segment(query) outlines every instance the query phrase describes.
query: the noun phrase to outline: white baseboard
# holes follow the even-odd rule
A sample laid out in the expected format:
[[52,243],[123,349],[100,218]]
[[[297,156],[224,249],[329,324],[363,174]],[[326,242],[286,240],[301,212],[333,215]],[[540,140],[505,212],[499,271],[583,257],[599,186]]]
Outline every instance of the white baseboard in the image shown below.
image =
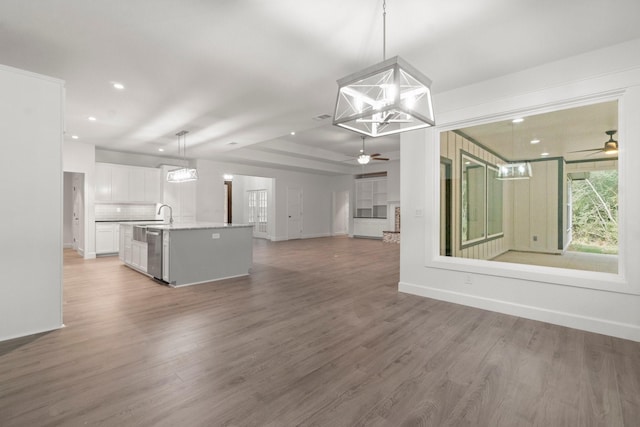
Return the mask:
[[44,333],[53,331],[59,329],[66,327],[63,323],[58,326],[41,330],[38,330],[30,331],[18,334],[14,334],[0,337],[0,342],[13,339]]
[[439,289],[403,282],[399,282],[398,290],[401,292],[449,302],[520,317],[592,332],[640,342],[640,327],[630,324],[615,322],[603,319],[579,315],[570,313],[513,303],[505,301]]
[[72,249],[73,247],[73,243],[64,243],[63,245],[63,249]]
[[[302,235],[300,239],[306,239],[324,237],[331,237],[331,233],[323,233],[319,234],[308,234]],[[284,241],[291,240],[286,236],[276,236],[278,237],[274,237],[270,240],[274,241]],[[290,239],[293,240],[298,240],[296,239]]]
[[83,255],[84,259],[95,259],[96,257],[96,253],[94,252],[82,252],[81,254]]
[[325,237],[331,237],[331,234],[329,233],[321,233],[319,234],[306,234],[301,237],[304,239],[316,238]]

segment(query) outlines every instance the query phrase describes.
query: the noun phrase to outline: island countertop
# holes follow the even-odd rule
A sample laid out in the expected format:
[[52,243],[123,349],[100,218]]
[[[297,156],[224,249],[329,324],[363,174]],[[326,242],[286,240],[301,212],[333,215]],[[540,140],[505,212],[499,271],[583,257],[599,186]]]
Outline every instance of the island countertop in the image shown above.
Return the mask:
[[147,227],[149,229],[168,230],[169,231],[186,230],[209,229],[220,229],[243,228],[251,228],[254,226],[250,224],[232,224],[209,222],[194,222],[192,223],[187,223],[161,224],[157,225],[153,224],[148,224]]

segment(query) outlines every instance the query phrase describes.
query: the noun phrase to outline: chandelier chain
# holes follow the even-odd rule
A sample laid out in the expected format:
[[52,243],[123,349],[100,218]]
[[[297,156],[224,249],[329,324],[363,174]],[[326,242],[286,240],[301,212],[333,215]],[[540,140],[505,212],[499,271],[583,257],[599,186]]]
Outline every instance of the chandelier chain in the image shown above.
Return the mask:
[[386,60],[386,0],[383,0],[383,61]]

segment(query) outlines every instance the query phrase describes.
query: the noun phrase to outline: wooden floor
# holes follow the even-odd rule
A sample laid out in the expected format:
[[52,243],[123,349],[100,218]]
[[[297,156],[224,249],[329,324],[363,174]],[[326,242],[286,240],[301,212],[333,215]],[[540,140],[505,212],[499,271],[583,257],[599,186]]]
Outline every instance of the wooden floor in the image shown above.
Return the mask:
[[636,343],[405,294],[397,293],[399,245],[359,239],[326,238],[276,243],[255,241],[253,274],[249,277],[177,289],[162,286],[127,268],[114,257],[84,261],[71,252],[65,252],[64,329],[0,343],[0,426],[96,425],[129,426],[640,426],[640,343]]
[[567,251],[562,254],[554,254],[538,253],[515,251],[511,250],[504,253],[492,259],[494,261],[533,265],[572,269],[590,271],[618,274],[618,255],[606,254],[589,253],[573,251]]

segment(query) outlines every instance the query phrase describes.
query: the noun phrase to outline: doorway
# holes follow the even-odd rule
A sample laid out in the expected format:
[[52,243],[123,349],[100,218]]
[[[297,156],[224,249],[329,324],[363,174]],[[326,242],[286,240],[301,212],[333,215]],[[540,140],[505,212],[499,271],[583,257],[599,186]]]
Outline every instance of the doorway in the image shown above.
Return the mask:
[[452,229],[451,224],[452,218],[452,185],[451,181],[452,177],[452,162],[448,159],[441,159],[440,168],[440,215],[441,219],[440,224],[440,254],[444,256],[452,256]]
[[303,198],[302,189],[297,187],[287,187],[287,214],[288,218],[287,223],[287,240],[296,239],[302,239],[303,217]]
[[569,174],[570,178],[569,203],[571,215],[570,221],[571,233],[571,242],[568,249],[570,251],[612,255],[618,253],[618,170],[597,170],[593,171]]
[[85,229],[84,224],[84,173],[64,172],[63,191],[63,247],[72,249],[83,256],[85,251],[84,242]]
[[334,192],[332,194],[333,215],[332,218],[332,235],[344,235],[348,234],[349,214],[349,200],[350,196],[349,191],[345,190],[346,191]]
[[232,216],[233,211],[232,196],[233,192],[232,181],[230,180],[224,180],[224,217],[223,222],[227,224],[231,224],[232,222],[233,214]]
[[267,228],[268,222],[268,195],[266,189],[260,189],[258,190],[251,190],[247,191],[247,208],[249,223],[254,226],[253,236],[259,238],[268,238]]

